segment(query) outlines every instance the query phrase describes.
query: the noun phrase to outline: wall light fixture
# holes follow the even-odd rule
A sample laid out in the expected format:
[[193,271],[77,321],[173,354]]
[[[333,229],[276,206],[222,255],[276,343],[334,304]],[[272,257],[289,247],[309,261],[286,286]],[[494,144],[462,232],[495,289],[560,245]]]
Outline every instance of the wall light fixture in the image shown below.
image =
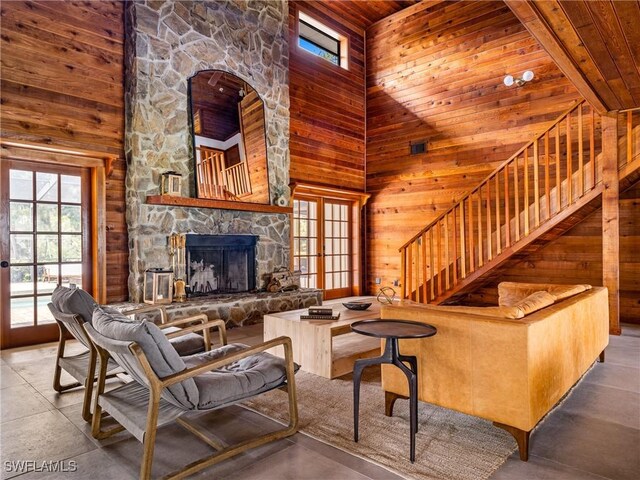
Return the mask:
[[523,85],[527,82],[531,81],[534,77],[534,72],[528,70],[523,73],[521,78],[515,78],[511,75],[506,75],[503,81],[506,86],[511,86],[515,84],[518,87]]

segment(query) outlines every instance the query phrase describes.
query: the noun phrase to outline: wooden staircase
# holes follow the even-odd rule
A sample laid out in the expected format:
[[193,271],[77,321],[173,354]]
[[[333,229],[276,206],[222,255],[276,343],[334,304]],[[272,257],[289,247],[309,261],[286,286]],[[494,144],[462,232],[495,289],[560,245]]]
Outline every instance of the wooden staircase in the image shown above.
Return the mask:
[[[604,188],[602,180],[602,154],[603,140],[601,118],[585,101],[581,101],[553,122],[549,128],[520,149],[452,207],[420,231],[400,248],[402,297],[423,303],[454,303],[461,297],[498,277],[504,269],[509,268],[545,244],[561,235],[600,207]],[[640,109],[622,113],[618,125],[618,162],[621,190],[633,184],[640,176]]]

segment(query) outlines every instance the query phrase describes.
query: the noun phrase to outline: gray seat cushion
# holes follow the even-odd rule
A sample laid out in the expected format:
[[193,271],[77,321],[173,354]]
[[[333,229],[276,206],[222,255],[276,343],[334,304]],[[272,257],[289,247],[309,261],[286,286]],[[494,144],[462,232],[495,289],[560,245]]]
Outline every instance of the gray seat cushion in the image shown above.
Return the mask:
[[51,302],[58,311],[67,314],[79,314],[85,322],[91,323],[94,310],[98,305],[93,297],[85,291],[79,288],[69,288],[62,286],[57,286],[53,292],[51,298]]
[[[132,320],[122,314],[110,312],[106,312],[98,306],[94,311],[93,318],[93,326],[102,336],[115,340],[137,343],[142,349],[154,373],[161,379],[173,374],[178,373],[186,369],[186,364],[158,326],[145,320],[140,321]],[[164,389],[161,396],[174,405],[189,409],[196,408],[199,402],[198,388],[193,379],[189,379]],[[127,361],[129,365],[136,363]],[[129,370],[126,366],[122,365],[125,369]]]
[[[170,342],[181,357],[196,354],[204,351],[204,347],[205,345],[203,336],[191,332],[169,339]],[[160,330],[166,335],[172,332],[180,331],[180,328],[174,327],[168,327]]]
[[[194,379],[199,391],[199,400],[198,409],[206,410],[228,405],[282,385],[286,379],[286,367],[285,360],[265,352],[261,352],[212,371],[196,376]],[[184,362],[188,368],[194,367],[206,362],[249,348],[242,344],[230,344],[208,352],[205,352],[183,358]]]

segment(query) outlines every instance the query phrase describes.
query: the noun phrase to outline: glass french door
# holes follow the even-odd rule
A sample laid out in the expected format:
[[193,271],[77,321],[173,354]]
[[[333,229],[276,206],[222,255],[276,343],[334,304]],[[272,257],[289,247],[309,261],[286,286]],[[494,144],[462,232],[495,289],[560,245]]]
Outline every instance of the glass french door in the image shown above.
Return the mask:
[[317,288],[324,289],[324,299],[338,298],[352,295],[353,285],[352,217],[352,207],[350,202],[341,200],[318,197],[305,196],[295,198],[293,202],[293,258],[294,270],[301,271],[301,287],[306,288]]
[[90,193],[90,173],[88,169],[3,159],[0,171],[2,232],[0,238],[0,257],[2,264],[0,271],[0,293],[2,297],[1,322],[2,348],[53,341],[57,338],[57,326],[47,306],[57,285],[75,285],[91,292],[92,282],[91,276]]

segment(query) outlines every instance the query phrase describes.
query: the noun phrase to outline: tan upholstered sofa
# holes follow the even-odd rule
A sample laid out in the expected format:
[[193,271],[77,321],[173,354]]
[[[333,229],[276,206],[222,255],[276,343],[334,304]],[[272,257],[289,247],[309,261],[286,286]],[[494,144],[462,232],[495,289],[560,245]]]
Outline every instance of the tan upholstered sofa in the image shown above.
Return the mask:
[[[510,432],[516,439],[522,460],[528,460],[528,442],[530,433],[539,422],[583,375],[597,358],[604,361],[604,350],[608,343],[608,297],[606,287],[590,288],[567,298],[555,293],[572,290],[563,286],[502,283],[500,289],[501,307],[490,307],[486,310],[475,310],[482,307],[442,307],[404,302],[399,305],[385,305],[380,315],[384,319],[399,319],[423,322],[436,326],[439,332],[432,338],[399,341],[401,354],[418,356],[419,400],[487,419]],[[382,386],[385,392],[387,415],[392,415],[395,399],[408,396],[407,379],[398,368],[386,365],[382,371]],[[502,318],[496,315],[523,317],[509,306],[534,290],[546,290],[553,303],[521,318]],[[544,298],[542,304],[548,303],[548,294],[536,294]]]

